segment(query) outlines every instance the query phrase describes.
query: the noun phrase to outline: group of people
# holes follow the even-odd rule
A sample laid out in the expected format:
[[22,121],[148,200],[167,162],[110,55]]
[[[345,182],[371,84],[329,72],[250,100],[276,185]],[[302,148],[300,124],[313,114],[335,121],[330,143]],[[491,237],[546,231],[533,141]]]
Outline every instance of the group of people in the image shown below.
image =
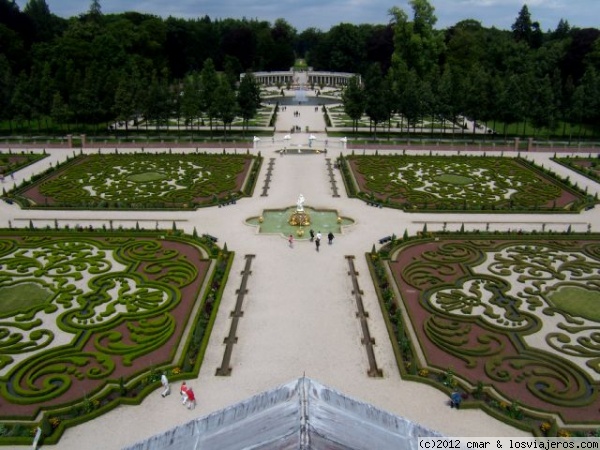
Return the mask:
[[[319,230],[316,234],[312,228],[309,233],[310,233],[310,241],[315,243],[316,247],[316,251],[319,251],[320,245],[321,245],[322,235]],[[290,248],[293,248],[294,242],[294,238],[291,233],[288,237],[288,244]],[[328,238],[328,245],[332,245],[334,237],[333,233],[330,231],[327,236]]]
[[[191,410],[195,408],[196,404],[196,400],[195,395],[192,388],[187,385],[184,380],[180,388],[180,393],[182,404]],[[171,391],[170,384],[165,372],[161,376],[161,383],[163,387],[163,390],[161,394],[163,398],[170,394]]]
[[[316,251],[319,251],[322,235],[320,231],[319,230],[315,236],[314,230],[310,229],[310,241],[313,242],[314,240],[316,247]],[[334,237],[333,233],[330,231],[327,236],[328,238],[328,245],[332,245]]]

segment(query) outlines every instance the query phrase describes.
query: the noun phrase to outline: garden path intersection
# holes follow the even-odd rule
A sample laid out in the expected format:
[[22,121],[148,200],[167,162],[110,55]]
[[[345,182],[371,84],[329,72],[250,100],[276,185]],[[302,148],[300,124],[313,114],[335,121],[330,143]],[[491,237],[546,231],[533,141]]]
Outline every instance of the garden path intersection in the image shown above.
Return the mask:
[[[273,138],[261,138],[254,150],[251,142],[246,145],[252,153],[259,151],[265,159],[252,197],[223,208],[201,208],[195,211],[82,211],[22,210],[15,204],[0,203],[0,227],[26,227],[30,220],[43,223],[57,219],[61,225],[100,226],[110,220],[129,229],[141,220],[168,230],[174,220],[179,228],[191,234],[193,230],[215,236],[236,254],[199,376],[188,382],[195,391],[198,403],[195,410],[182,409],[177,396],[160,397],[160,388],[137,406],[121,406],[98,418],[66,431],[56,447],[65,450],[102,448],[117,449],[305,375],[358,399],[451,436],[527,436],[524,432],[511,427],[478,410],[449,411],[446,394],[426,385],[401,379],[364,255],[382,237],[405,231],[414,236],[427,222],[429,231],[441,230],[443,221],[448,231],[457,231],[463,222],[466,230],[489,227],[493,230],[539,230],[545,221],[548,229],[563,231],[571,224],[576,231],[600,231],[600,209],[596,208],[573,215],[478,215],[407,213],[389,208],[374,208],[357,199],[348,198],[344,189],[339,190],[340,196],[334,198],[326,161],[351,152],[338,138],[327,138],[321,112],[310,106],[289,107],[278,116],[277,130],[290,130],[295,124],[313,133],[312,147],[328,149],[326,153],[280,155],[277,150],[309,147],[310,133],[277,132]],[[258,234],[256,228],[244,224],[247,218],[259,215],[266,209],[288,208],[294,205],[300,193],[304,194],[306,207],[337,210],[339,215],[351,218],[356,222],[336,237],[332,246],[323,245],[318,253],[308,239],[297,239],[291,249],[284,236]],[[224,345],[246,261],[244,255],[254,255],[237,334],[238,340],[233,349],[230,376],[215,376],[223,357]],[[353,280],[349,275],[347,258],[355,255],[354,264],[371,335],[375,343],[372,350],[383,377],[368,377],[369,362],[361,338],[361,326],[356,317]],[[531,153],[528,158],[572,180],[593,195],[600,192],[598,184],[551,161],[551,153]],[[15,173],[15,184],[73,155],[73,149],[51,149],[48,157]],[[267,196],[260,196],[269,158],[275,158]],[[338,170],[333,173],[338,186],[344,186]],[[407,154],[430,154],[408,148]],[[195,150],[172,148],[173,153]],[[98,149],[83,149],[84,153],[97,153]],[[118,151],[124,153],[140,150],[127,148]],[[208,152],[221,153],[222,148],[214,148]],[[12,187],[13,181],[6,179],[6,187]]]

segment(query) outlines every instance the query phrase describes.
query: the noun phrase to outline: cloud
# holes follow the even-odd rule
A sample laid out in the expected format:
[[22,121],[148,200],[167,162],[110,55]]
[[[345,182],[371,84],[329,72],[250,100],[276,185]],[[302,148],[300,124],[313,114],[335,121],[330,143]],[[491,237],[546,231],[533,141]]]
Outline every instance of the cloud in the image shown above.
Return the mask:
[[[165,17],[172,16],[191,19],[208,15],[211,19],[242,18],[265,20],[272,23],[278,18],[283,18],[299,31],[312,27],[326,31],[341,22],[359,24],[385,24],[389,22],[388,10],[393,6],[399,6],[412,18],[412,10],[408,0],[262,0],[181,0],[175,1],[153,0],[100,0],[103,13],[118,13],[126,11],[136,11]],[[560,19],[568,20],[571,26],[598,28],[598,17],[600,17],[600,0],[429,0],[438,19],[436,27],[440,29],[449,27],[463,20],[470,19],[478,20],[485,27],[495,27],[503,29],[510,29],[523,5],[527,4],[533,21],[539,21],[543,29],[554,28]],[[89,1],[73,0],[46,0],[52,12],[62,17],[78,16],[89,9]],[[17,0],[18,4],[22,10],[28,0]]]

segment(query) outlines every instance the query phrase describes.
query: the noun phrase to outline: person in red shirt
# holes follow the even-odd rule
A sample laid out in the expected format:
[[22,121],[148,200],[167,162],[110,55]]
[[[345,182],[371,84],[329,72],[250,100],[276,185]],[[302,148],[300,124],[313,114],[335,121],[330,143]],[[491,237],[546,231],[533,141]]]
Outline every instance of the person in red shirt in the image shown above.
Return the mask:
[[187,408],[190,409],[194,409],[196,405],[196,401],[194,392],[193,392],[192,388],[188,388],[187,391]]
[[189,389],[187,386],[185,381],[181,384],[180,393],[182,400],[182,404],[186,404],[188,400],[188,393]]

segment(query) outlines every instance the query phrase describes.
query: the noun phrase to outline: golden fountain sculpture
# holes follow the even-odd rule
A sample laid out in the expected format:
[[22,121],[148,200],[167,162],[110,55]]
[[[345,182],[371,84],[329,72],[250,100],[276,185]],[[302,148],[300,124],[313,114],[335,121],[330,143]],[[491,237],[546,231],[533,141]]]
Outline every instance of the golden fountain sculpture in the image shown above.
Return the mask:
[[300,194],[298,198],[297,203],[296,211],[292,213],[288,222],[291,226],[306,226],[310,225],[310,217],[308,213],[304,209],[303,205],[305,201],[304,195]]

